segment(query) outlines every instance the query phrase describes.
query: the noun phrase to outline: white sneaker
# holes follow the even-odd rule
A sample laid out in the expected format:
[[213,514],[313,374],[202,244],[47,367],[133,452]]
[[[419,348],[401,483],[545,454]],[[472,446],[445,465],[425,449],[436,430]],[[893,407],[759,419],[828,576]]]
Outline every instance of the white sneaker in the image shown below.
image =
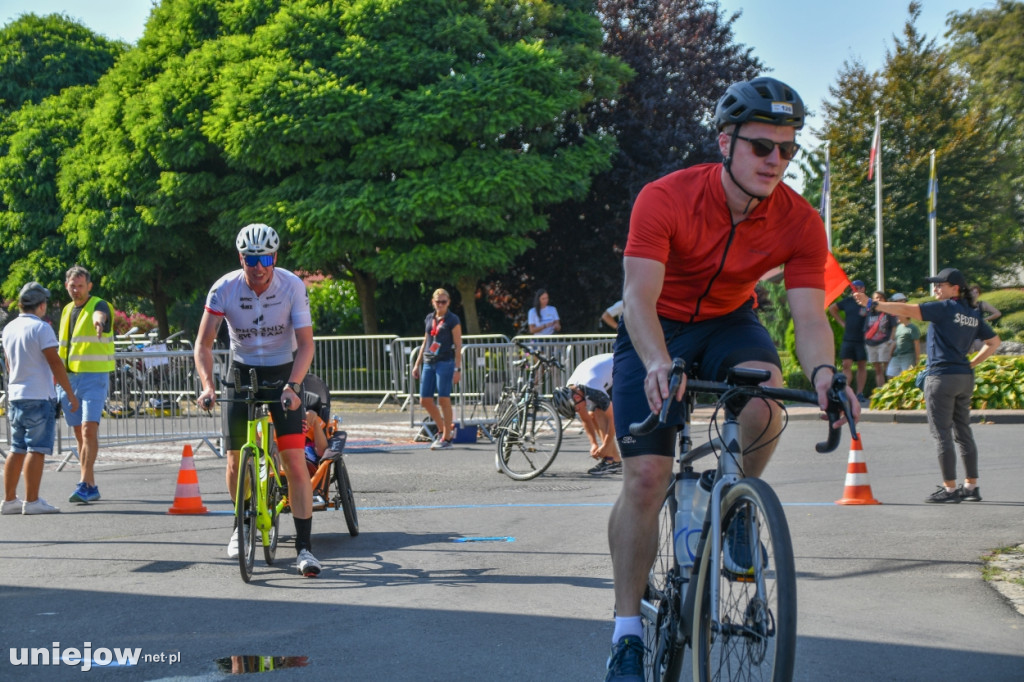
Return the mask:
[[442,448],[443,438],[439,433],[435,438],[431,445],[429,449],[433,450],[437,450]]
[[56,513],[60,513],[59,509],[49,504],[43,498],[38,498],[34,501],[24,503],[21,513],[25,515],[49,514]]
[[304,549],[299,552],[296,563],[299,573],[306,577],[313,577],[318,575],[321,570],[321,565],[309,550]]
[[228,557],[234,559],[239,557],[239,534],[238,527],[236,526],[227,547],[227,553]]
[[23,501],[16,497],[15,499],[7,501],[8,500],[3,501],[2,506],[0,509],[0,514],[7,515],[22,514]]

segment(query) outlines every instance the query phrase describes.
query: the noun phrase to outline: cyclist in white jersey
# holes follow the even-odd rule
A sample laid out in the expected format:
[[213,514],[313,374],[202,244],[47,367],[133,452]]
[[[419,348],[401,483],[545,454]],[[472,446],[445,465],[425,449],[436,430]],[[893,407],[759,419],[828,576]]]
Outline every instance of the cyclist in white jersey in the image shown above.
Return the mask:
[[[210,288],[195,347],[195,361],[203,389],[196,404],[207,410],[217,396],[213,373],[213,347],[221,321],[227,319],[233,358],[229,377],[237,367],[246,383],[250,367],[256,367],[259,382],[285,381],[284,389],[260,390],[258,397],[269,401],[283,469],[289,483],[289,502],[296,530],[297,567],[307,578],[319,574],[321,566],[311,552],[312,490],[305,464],[301,383],[310,367],[314,351],[312,326],[307,292],[302,280],[289,271],[275,268],[280,238],[270,226],[253,223],[242,229],[235,241],[242,269],[224,275]],[[246,438],[247,408],[242,403],[227,402],[223,411],[227,456],[226,483],[233,500],[237,481],[239,451]],[[228,546],[228,557],[237,557],[239,549],[237,527]],[[228,389],[228,400],[235,398],[235,389]]]

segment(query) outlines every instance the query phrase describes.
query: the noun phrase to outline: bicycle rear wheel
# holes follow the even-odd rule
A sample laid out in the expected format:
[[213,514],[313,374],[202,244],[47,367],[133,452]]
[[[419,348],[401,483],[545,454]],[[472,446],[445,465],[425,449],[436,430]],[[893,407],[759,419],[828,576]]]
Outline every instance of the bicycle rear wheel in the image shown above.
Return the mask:
[[529,480],[541,474],[550,466],[557,454],[561,443],[562,434],[560,417],[550,404],[538,401],[532,406],[518,408],[498,437],[498,461],[503,473],[516,480]]
[[677,504],[671,488],[659,513],[657,554],[649,574],[644,596],[641,601],[641,616],[646,652],[644,676],[646,682],[674,682],[679,679],[685,653],[683,645],[677,641],[680,608],[679,571],[674,552],[674,520]]
[[341,507],[350,536],[354,537],[359,534],[358,517],[352,489],[347,469],[342,457],[338,455],[332,466],[337,493],[336,504]]
[[[796,644],[797,604],[795,567],[789,530],[782,507],[770,486],[757,478],[742,479],[728,489],[722,502],[722,553],[712,558],[710,538],[706,545],[696,585],[695,606],[693,679],[701,681],[741,679],[787,681],[792,679]],[[719,625],[713,624],[711,616],[715,606],[710,599],[711,565],[719,568],[718,591]],[[725,540],[731,535],[745,535],[751,551],[731,552]],[[734,524],[744,532],[738,533],[730,527]],[[750,571],[738,571],[749,566]]]
[[240,571],[243,581],[249,583],[253,572],[256,544],[259,533],[257,526],[257,508],[258,484],[255,453],[251,448],[244,448],[240,455],[240,475],[236,492],[235,509],[236,529],[238,530],[239,550],[238,558]]

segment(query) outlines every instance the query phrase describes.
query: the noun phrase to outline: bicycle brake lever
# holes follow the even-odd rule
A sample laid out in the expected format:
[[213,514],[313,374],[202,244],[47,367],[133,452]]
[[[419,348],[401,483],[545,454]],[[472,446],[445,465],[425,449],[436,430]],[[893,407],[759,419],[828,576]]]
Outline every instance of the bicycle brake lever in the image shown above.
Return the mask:
[[841,435],[841,430],[833,427],[841,417],[845,417],[850,427],[852,438],[857,439],[856,426],[846,393],[846,377],[842,374],[837,372],[827,393],[828,401],[828,408],[826,412],[829,426],[827,441],[817,443],[815,447],[817,452],[822,453],[833,452],[838,445]]
[[668,397],[662,404],[660,412],[651,412],[643,422],[631,424],[629,430],[632,435],[641,436],[650,433],[657,426],[666,422],[669,410],[674,399],[674,395],[678,388],[685,370],[685,362],[677,357],[673,362],[673,367],[669,375],[669,384]]

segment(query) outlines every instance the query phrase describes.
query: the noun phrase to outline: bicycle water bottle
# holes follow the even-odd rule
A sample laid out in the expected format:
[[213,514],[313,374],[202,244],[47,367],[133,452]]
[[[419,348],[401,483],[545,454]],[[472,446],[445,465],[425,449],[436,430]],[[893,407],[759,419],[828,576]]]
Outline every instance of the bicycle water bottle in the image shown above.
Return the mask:
[[695,557],[708,506],[709,501],[717,470],[712,469],[703,472],[700,476],[693,495],[691,517],[689,521],[690,531],[687,536],[686,545],[691,563]]
[[675,517],[673,545],[677,562],[680,567],[687,568],[693,564],[692,554],[687,551],[687,539],[692,516],[691,507],[698,483],[699,475],[690,468],[686,468],[682,473],[680,479],[676,481],[675,491],[677,507]]

